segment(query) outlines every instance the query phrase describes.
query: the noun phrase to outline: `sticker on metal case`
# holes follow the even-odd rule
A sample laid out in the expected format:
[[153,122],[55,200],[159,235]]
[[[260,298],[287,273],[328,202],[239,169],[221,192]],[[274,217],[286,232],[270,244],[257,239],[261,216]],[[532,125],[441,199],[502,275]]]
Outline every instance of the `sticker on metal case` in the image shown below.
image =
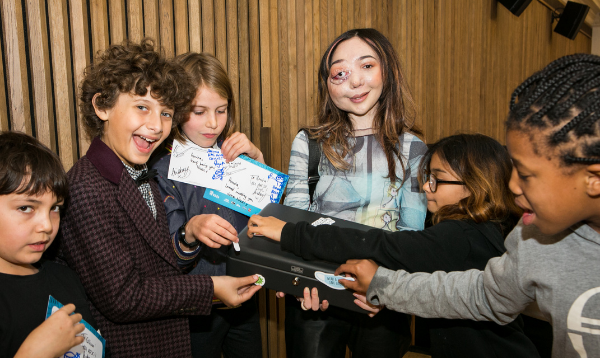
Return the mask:
[[333,219],[329,218],[320,218],[317,220],[310,224],[316,227],[316,226],[323,225],[331,225],[336,222]]
[[333,274],[327,273],[320,271],[315,271],[315,278],[327,286],[333,289],[339,290],[343,290],[347,289],[338,281],[341,279],[345,279],[351,281],[355,281],[355,279],[351,277],[341,276],[337,276]]
[[254,285],[263,286],[264,286],[264,285],[266,281],[264,277],[265,276],[263,276],[259,274],[255,274],[258,276],[258,280],[254,283]]

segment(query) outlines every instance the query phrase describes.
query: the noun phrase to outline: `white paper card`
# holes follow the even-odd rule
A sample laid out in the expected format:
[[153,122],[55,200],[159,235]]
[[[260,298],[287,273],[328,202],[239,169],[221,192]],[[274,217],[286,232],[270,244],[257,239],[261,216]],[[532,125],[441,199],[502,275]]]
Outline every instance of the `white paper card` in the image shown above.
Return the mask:
[[[255,213],[270,203],[279,201],[289,177],[282,173],[252,159],[242,155],[230,162],[226,163],[220,150],[211,148],[202,148],[191,142],[183,143],[174,140],[172,150],[168,175],[168,179],[215,190],[225,195],[225,197],[214,195],[205,195],[205,197],[224,205],[248,215]],[[235,200],[247,204],[238,210],[239,205],[235,205]]]

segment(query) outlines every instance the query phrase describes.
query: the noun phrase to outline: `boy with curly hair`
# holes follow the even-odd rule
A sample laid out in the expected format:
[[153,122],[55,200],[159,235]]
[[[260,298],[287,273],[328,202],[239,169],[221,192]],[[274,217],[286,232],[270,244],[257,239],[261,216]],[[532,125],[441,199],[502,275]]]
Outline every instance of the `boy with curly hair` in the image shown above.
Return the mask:
[[78,273],[90,299],[93,314],[112,354],[118,357],[191,357],[190,336],[187,315],[210,315],[213,295],[228,305],[235,306],[250,298],[260,287],[252,285],[259,277],[234,278],[225,276],[183,275],[170,240],[165,211],[157,184],[147,170],[146,163],[154,149],[169,135],[171,128],[179,123],[187,113],[195,92],[184,70],[155,51],[151,40],[145,40],[140,44],[129,43],[111,46],[86,73],[81,85],[81,110],[87,135],[93,140],[86,155],[80,159],[68,173],[71,200],[63,220],[60,257]]

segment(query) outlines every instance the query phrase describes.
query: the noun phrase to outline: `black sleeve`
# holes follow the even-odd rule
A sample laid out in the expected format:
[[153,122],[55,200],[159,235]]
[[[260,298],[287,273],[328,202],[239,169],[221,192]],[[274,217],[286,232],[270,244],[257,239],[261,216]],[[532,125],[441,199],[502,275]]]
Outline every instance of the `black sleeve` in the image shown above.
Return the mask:
[[347,229],[334,226],[322,225],[315,227],[306,222],[300,222],[296,224],[287,223],[281,233],[281,246],[283,250],[290,251],[297,255],[309,260],[319,259],[333,262],[342,263],[349,259],[372,259],[382,266],[395,270],[403,269],[409,272],[417,272],[452,271],[461,270],[470,250],[469,235],[477,234],[465,224],[458,221],[446,221],[421,231],[406,231],[390,232],[378,229],[370,230],[366,232],[354,229]]

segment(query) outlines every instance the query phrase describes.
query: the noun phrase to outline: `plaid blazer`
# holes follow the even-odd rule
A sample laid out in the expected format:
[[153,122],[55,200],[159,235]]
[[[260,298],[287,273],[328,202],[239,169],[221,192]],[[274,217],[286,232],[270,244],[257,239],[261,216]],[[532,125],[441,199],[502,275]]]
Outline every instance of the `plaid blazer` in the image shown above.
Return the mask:
[[196,275],[185,275],[177,265],[175,253],[169,235],[165,212],[156,181],[150,180],[157,211],[156,221],[135,184],[114,152],[97,137],[92,143],[86,155],[80,159],[68,173],[70,189],[70,198],[61,222],[59,255],[79,275],[91,302],[91,309],[113,357],[191,357],[190,335],[187,315],[210,314],[213,294],[213,284],[210,276]]

